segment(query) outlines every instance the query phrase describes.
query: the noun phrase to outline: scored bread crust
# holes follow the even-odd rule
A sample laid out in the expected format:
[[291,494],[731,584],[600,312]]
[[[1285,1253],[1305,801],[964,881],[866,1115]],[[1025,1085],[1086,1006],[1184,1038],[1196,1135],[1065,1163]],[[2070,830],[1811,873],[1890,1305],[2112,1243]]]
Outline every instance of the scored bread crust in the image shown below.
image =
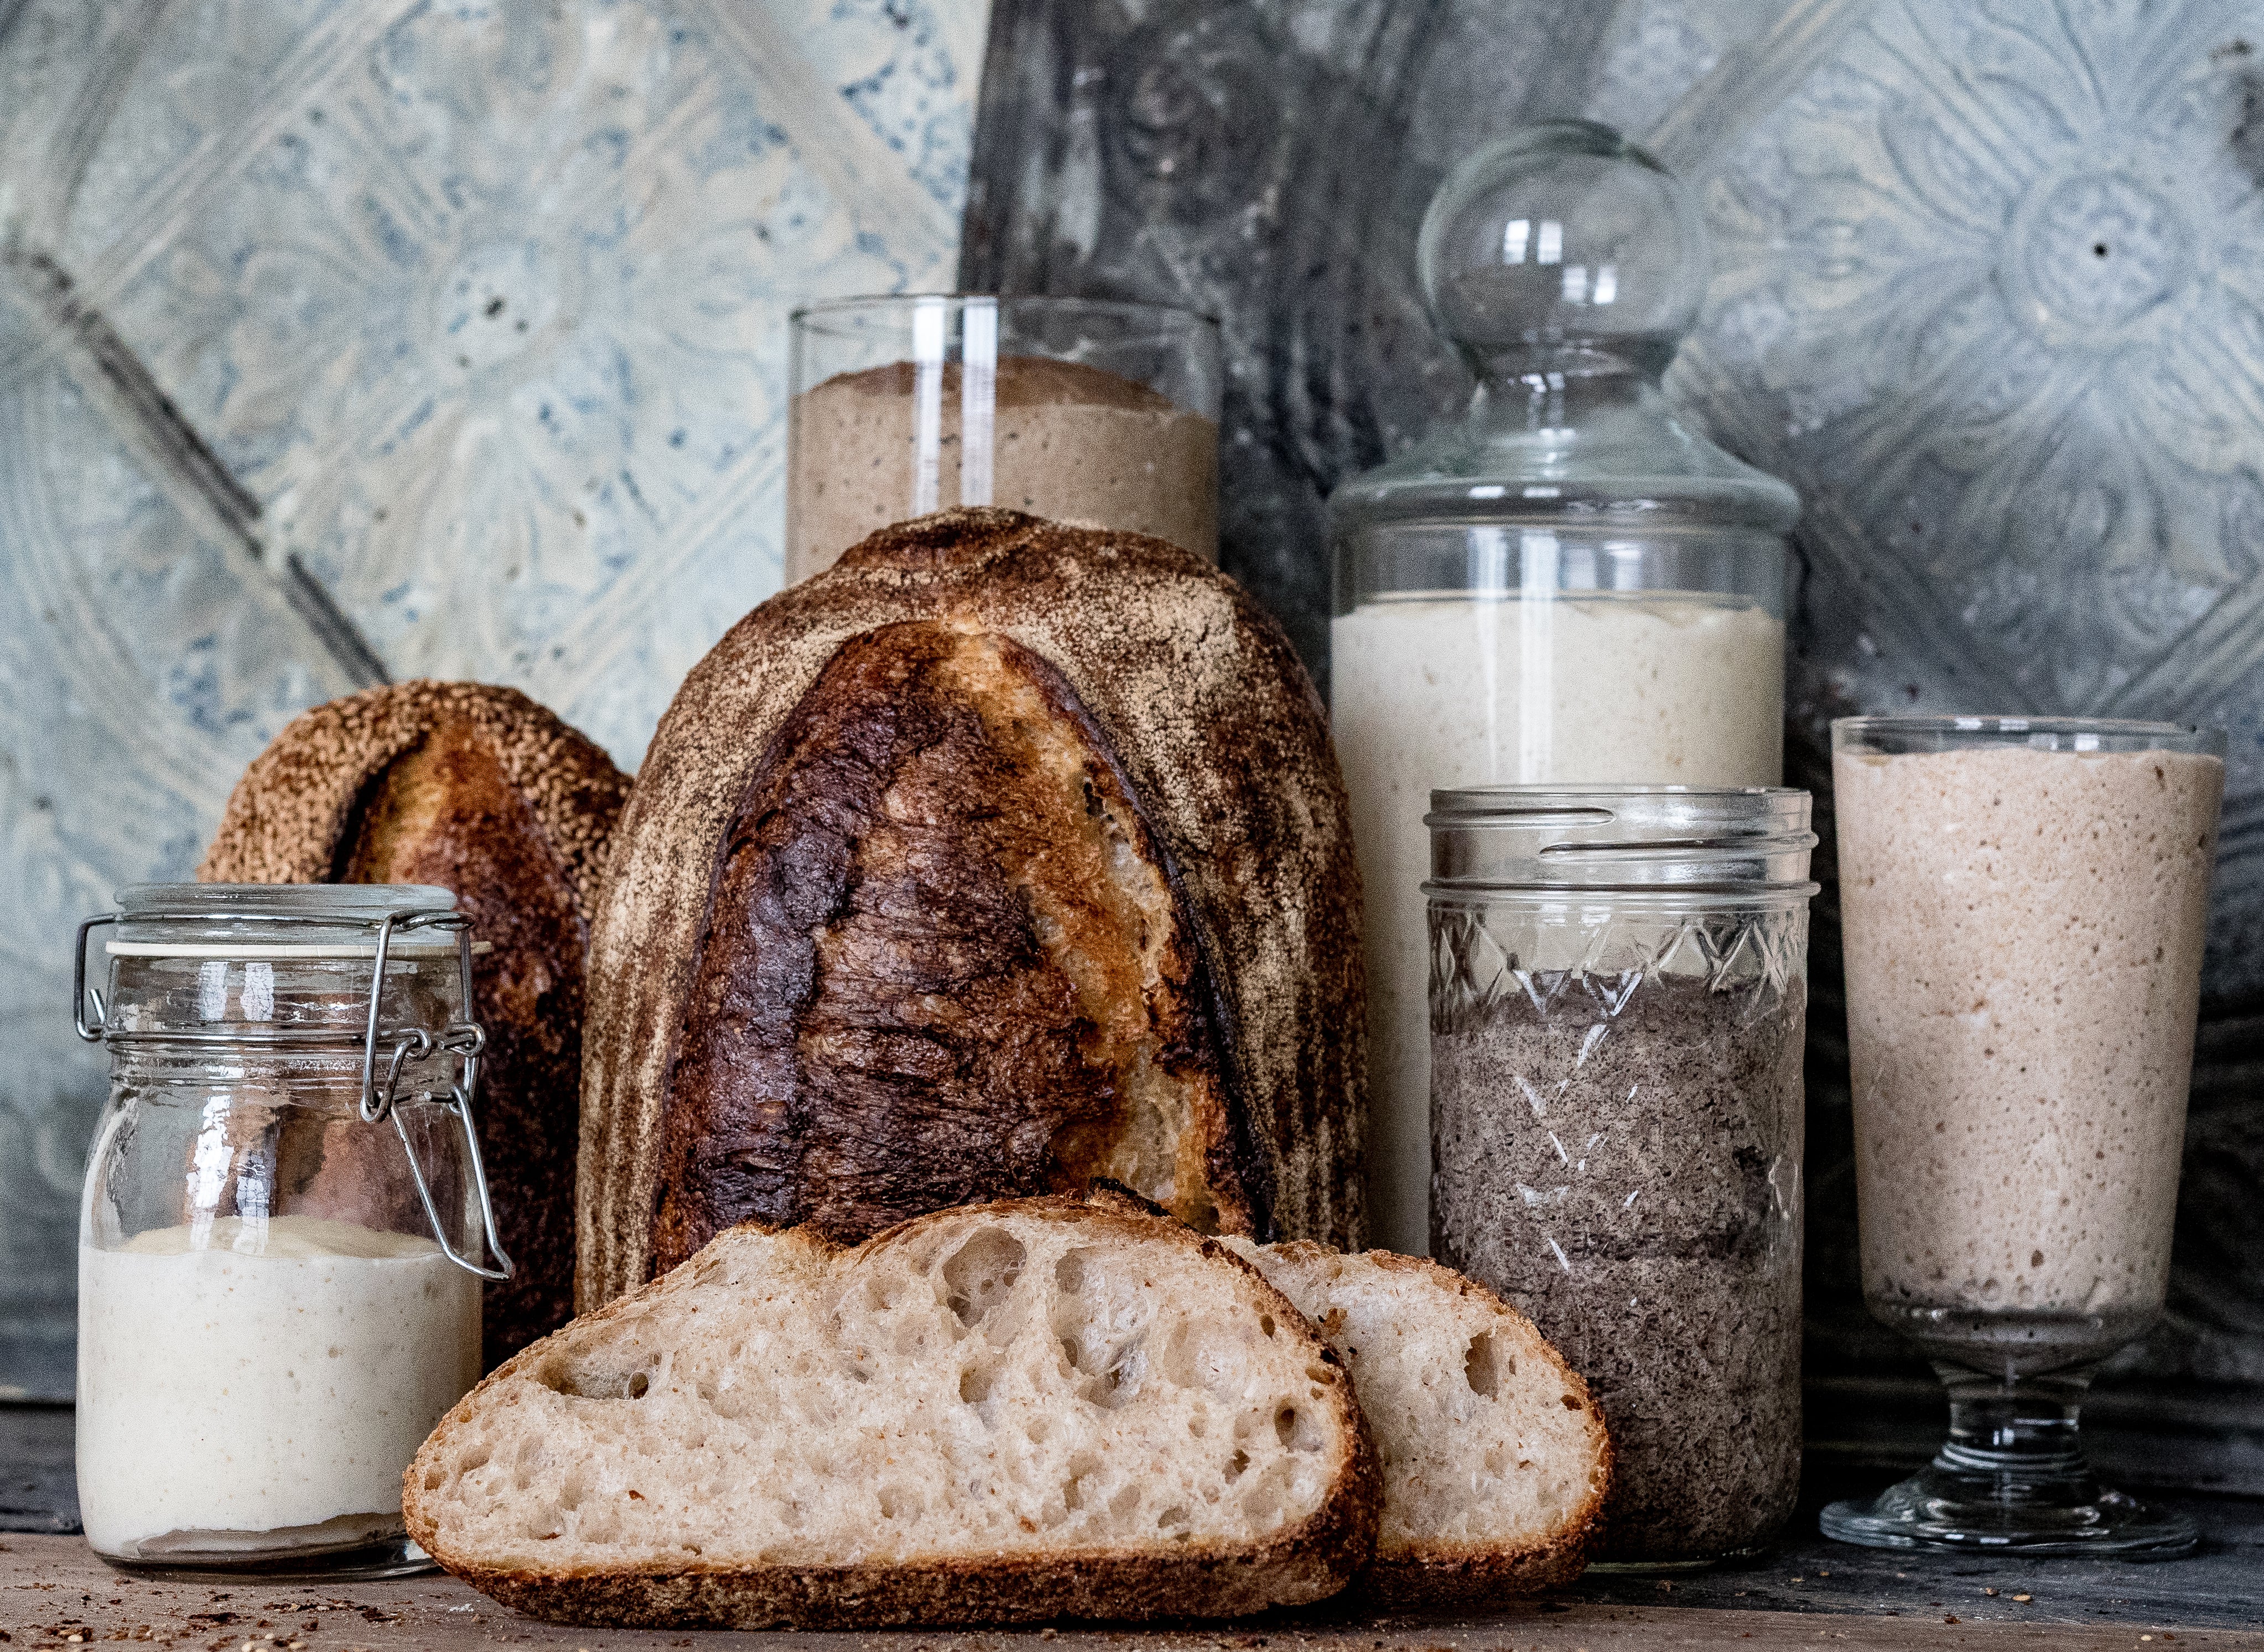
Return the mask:
[[[551,1338],[526,1349],[490,1375],[445,1417],[403,1475],[403,1509],[410,1534],[451,1574],[513,1608],[546,1619],[595,1627],[875,1628],[899,1626],[1009,1625],[1063,1618],[1129,1620],[1175,1617],[1230,1617],[1335,1595],[1373,1555],[1382,1501],[1379,1460],[1346,1365],[1291,1301],[1230,1248],[1191,1231],[1150,1203],[1112,1185],[1085,1192],[956,1207],[907,1221],[850,1250],[805,1227],[784,1234],[823,1257],[849,1258],[915,1242],[939,1227],[1025,1214],[1086,1223],[1098,1241],[1117,1237],[1194,1249],[1212,1264],[1241,1269],[1263,1305],[1339,1376],[1321,1392],[1345,1453],[1328,1496],[1305,1518],[1252,1544],[1185,1540],[1143,1553],[1090,1545],[1033,1554],[938,1558],[914,1562],[653,1565],[615,1570],[572,1566],[548,1572],[484,1563],[452,1542],[424,1485],[427,1465],[443,1460],[490,1393],[549,1357]],[[634,1317],[646,1301],[700,1268],[700,1257],[577,1322],[577,1327]]]
[[[1368,1604],[1389,1609],[1457,1609],[1565,1586],[1582,1574],[1602,1535],[1602,1517],[1614,1472],[1614,1450],[1601,1411],[1584,1381],[1526,1316],[1482,1284],[1430,1259],[1371,1250],[1352,1259],[1428,1289],[1446,1292],[1509,1323],[1518,1337],[1522,1357],[1544,1361],[1554,1388],[1578,1401],[1597,1467],[1583,1500],[1550,1536],[1540,1541],[1503,1544],[1380,1540],[1377,1554],[1355,1583],[1354,1593]],[[1324,1267],[1342,1255],[1327,1246],[1295,1240],[1263,1248],[1260,1257],[1300,1272]]]
[[[1052,715],[1113,763],[1154,845],[1196,953],[1195,992],[1217,1054],[1223,1119],[1196,1119],[1222,1145],[1214,1163],[1236,1184],[1217,1214],[1220,1228],[1357,1245],[1363,1239],[1366,1062],[1358,877],[1346,802],[1319,699],[1280,627],[1238,586],[1178,547],[1136,534],[1065,527],[1006,510],[947,511],[877,533],[824,572],[769,599],[740,621],[691,672],[657,731],[627,812],[594,931],[583,1092],[577,1307],[592,1309],[649,1278],[664,1218],[671,1254],[737,1219],[802,1220],[792,1195],[804,1172],[795,1157],[814,1112],[834,1105],[790,1076],[732,1080],[733,1101],[675,1097],[679,1053],[697,1066],[707,1026],[744,1027],[762,1061],[836,1061],[829,1040],[803,1031],[809,966],[758,945],[715,968],[702,958],[733,855],[735,822],[780,757],[780,743],[831,663],[892,630],[994,638],[1056,677],[1063,692]],[[875,1103],[872,1114],[819,1120],[866,1148],[887,1141],[907,1167],[935,1151],[915,1108]],[[682,1166],[703,1154],[751,1184],[784,1177],[779,1209],[681,1197]],[[1044,1186],[1005,1163],[942,1165],[932,1204]],[[961,1061],[944,1004],[941,1025],[899,1040],[932,1062]],[[977,1032],[1000,1047],[1072,1025],[1009,1022]],[[745,985],[723,1014],[699,998],[704,971]],[[870,813],[838,826],[829,801],[824,826],[856,853]],[[796,911],[785,930],[830,934],[837,914]],[[780,862],[779,888],[807,894],[814,877]]]
[[915,1214],[976,1199],[1074,1190],[1106,1176],[1159,1197],[1198,1229],[1250,1230],[1265,1170],[1234,1108],[1208,979],[1184,897],[1104,736],[1081,722],[1075,697],[1044,662],[1005,639],[910,622],[863,634],[840,647],[773,738],[729,824],[668,1085],[651,1271],[670,1269],[734,1221],[815,1224],[831,1239],[852,1243]]

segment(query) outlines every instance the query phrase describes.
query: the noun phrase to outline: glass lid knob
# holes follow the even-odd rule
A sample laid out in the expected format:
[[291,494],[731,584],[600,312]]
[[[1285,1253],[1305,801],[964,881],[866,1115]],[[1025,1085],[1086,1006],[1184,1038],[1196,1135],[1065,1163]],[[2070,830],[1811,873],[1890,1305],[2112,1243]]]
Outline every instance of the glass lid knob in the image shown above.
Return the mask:
[[1418,240],[1418,273],[1434,322],[1483,380],[1575,362],[1583,354],[1610,356],[1652,378],[1662,372],[1695,318],[1710,276],[1706,233],[1694,193],[1608,127],[1569,120],[1530,126],[1480,149],[1453,170],[1431,202]]

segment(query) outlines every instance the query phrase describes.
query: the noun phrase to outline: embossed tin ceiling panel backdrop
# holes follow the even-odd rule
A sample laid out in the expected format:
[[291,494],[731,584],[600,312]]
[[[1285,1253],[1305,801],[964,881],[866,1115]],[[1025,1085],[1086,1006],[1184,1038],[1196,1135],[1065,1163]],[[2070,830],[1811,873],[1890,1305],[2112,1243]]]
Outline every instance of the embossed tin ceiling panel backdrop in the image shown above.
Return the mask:
[[786,308],[797,298],[950,284],[983,20],[980,0],[581,0],[546,5],[291,0],[0,0],[0,1030],[11,1058],[0,1090],[0,1391],[68,1395],[76,1182],[104,1073],[66,1021],[70,929],[122,883],[188,873],[240,768],[297,709],[388,674],[479,677],[522,686],[633,764],[683,671],[779,580]]
[[[1428,333],[1412,275],[1414,225],[1446,165],[1519,120],[1581,113],[1622,126],[1703,187],[1717,261],[1707,315],[1669,375],[1669,390],[1729,447],[1796,483],[1804,496],[1790,677],[1789,779],[1824,792],[1827,719],[1854,710],[2066,711],[2206,719],[2230,728],[2233,754],[2169,1323],[2118,1362],[2093,1414],[2158,1430],[2162,1447],[2123,1472],[2264,1485],[2264,1112],[2255,1091],[2264,1042],[2264,4],[2196,0],[1629,0],[1587,7],[1517,0],[1266,0],[1226,8],[1155,0],[997,0],[977,137],[961,279],[1015,289],[1174,298],[1223,315],[1230,358],[1222,560],[1281,612],[1316,670],[1325,670],[1325,492],[1464,403],[1469,381]],[[1829,889],[1816,911],[1810,1078],[1810,1369],[1818,1432],[1851,1442],[1898,1402],[1931,1409],[1938,1393],[1858,1300],[1836,908]]]

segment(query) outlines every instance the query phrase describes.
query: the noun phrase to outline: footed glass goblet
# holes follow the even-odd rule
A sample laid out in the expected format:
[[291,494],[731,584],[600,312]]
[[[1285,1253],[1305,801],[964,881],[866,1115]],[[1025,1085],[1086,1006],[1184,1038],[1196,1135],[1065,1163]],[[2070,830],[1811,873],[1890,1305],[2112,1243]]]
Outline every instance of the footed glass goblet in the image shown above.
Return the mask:
[[2101,1485],[2080,1448],[2079,1402],[2099,1362],[2145,1330],[2164,1307],[2224,767],[2222,733],[2175,725],[2079,720],[1963,717],[1851,719],[1834,723],[1834,783],[1853,1077],[1862,1275],[1869,1311],[1919,1344],[1949,1390],[1950,1435],[1930,1467],[1871,1500],[1833,1503],[1821,1517],[1825,1534],[1867,1547],[2165,1558],[2191,1550],[2197,1535],[2189,1520]]

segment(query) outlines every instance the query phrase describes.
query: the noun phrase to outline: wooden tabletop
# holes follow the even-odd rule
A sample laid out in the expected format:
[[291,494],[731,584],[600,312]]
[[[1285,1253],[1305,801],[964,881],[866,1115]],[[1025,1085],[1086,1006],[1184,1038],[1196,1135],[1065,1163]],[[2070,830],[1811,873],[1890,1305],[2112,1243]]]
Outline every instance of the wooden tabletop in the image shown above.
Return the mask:
[[20,1534],[0,1539],[0,1621],[9,1652],[42,1652],[120,1641],[214,1652],[464,1652],[502,1646],[594,1652],[693,1648],[709,1652],[758,1646],[816,1652],[1620,1652],[1628,1648],[2035,1648],[2054,1652],[2264,1652],[2264,1629],[2185,1627],[2148,1619],[2102,1625],[2043,1598],[2023,1604],[1979,1595],[1890,1616],[1820,1606],[1794,1611],[1630,1605],[1593,1600],[1542,1601],[1476,1619],[1360,1619],[1315,1612],[1232,1623],[1140,1630],[1102,1627],[1021,1631],[938,1631],[847,1634],[595,1631],[548,1625],[512,1613],[446,1576],[320,1586],[246,1579],[153,1579],[106,1568],[76,1538]]
[[757,1645],[829,1652],[1620,1652],[1623,1648],[2023,1648],[2151,1652],[2264,1648],[2264,1500],[2169,1493],[2202,1525],[2203,1547],[2192,1559],[2148,1565],[2089,1560],[2027,1561],[1874,1552],[1827,1542],[1817,1532],[1815,1511],[1825,1497],[1877,1489],[1897,1471],[1810,1454],[1802,1509],[1773,1549],[1759,1561],[1677,1577],[1593,1570],[1563,1596],[1472,1619],[1356,1619],[1324,1609],[1237,1622],[1152,1629],[1063,1627],[1056,1631],[813,1634],[591,1632],[523,1619],[442,1575],[381,1583],[312,1584],[269,1579],[155,1579],[105,1567],[78,1538],[68,1408],[0,1407],[0,1652],[127,1641],[217,1652],[352,1652],[415,1648],[446,1652],[503,1646],[599,1652],[666,1648],[718,1652]]

